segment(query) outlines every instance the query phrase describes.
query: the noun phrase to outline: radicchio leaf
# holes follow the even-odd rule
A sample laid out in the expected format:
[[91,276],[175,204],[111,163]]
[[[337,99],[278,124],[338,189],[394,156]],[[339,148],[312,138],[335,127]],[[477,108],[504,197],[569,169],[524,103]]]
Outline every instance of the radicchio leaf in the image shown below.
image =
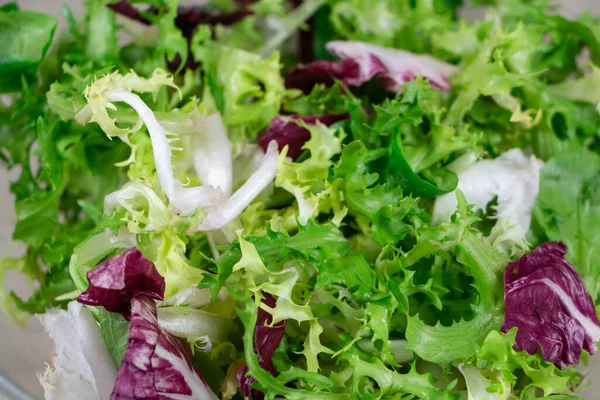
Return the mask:
[[288,116],[275,116],[267,128],[259,135],[258,140],[261,147],[266,151],[269,143],[273,140],[277,142],[279,148],[283,149],[284,146],[288,145],[288,156],[295,160],[301,156],[304,150],[302,148],[311,136],[309,130],[292,120],[300,120],[307,124],[315,124],[319,122],[327,126],[329,126],[336,122],[346,119],[350,116],[346,113],[341,114],[330,114],[319,116],[302,116],[295,114]]
[[108,311],[122,314],[128,320],[129,312],[131,305],[131,299],[136,296],[143,295],[156,300],[163,300],[165,288],[165,280],[158,272],[152,262],[145,258],[139,250],[134,247],[119,255],[109,258],[87,273],[89,288],[80,295],[77,300],[81,303],[93,306],[103,306]]
[[593,303],[574,267],[564,259],[568,248],[561,242],[549,242],[539,246],[529,255],[525,255],[517,261],[508,264],[505,276],[505,320],[501,331],[506,332],[513,327],[518,327],[515,350],[520,351],[524,350],[531,354],[535,354],[540,346],[544,360],[555,363],[559,368],[578,363],[583,348],[592,355],[596,350],[596,343],[600,337],[600,322],[596,315]]
[[[285,332],[285,321],[280,321],[272,326],[268,326],[272,323],[272,315],[261,308],[259,308],[255,327],[254,338],[255,351],[258,356],[259,365],[264,369],[274,375],[275,369],[271,359]],[[249,367],[245,366],[237,372],[237,379],[243,395],[247,398],[251,396],[253,400],[260,400],[264,399],[264,394],[256,389],[251,388],[251,384],[256,381],[252,376],[246,376]],[[269,308],[274,308],[276,304],[275,300],[271,295],[267,294],[263,301]]]
[[[111,9],[116,13],[117,13],[146,25],[150,25],[151,24],[150,20],[143,15],[143,12],[138,9],[128,0],[120,0],[120,1],[106,5]],[[157,10],[154,6],[154,8],[149,8],[146,12],[150,14],[157,14]]]
[[189,347],[159,327],[157,317],[157,309],[155,301],[146,296],[137,296],[131,300],[131,319],[128,342],[123,360],[120,367],[113,392],[110,400],[131,399],[142,399],[146,400],[163,399],[180,399],[189,397],[191,399],[217,399],[206,383],[193,367]]
[[456,67],[427,55],[417,54],[402,50],[382,47],[359,41],[332,41],[327,44],[326,48],[332,54],[339,57],[342,61],[318,61],[292,69],[286,78],[286,86],[301,89],[307,93],[317,83],[331,84],[335,78],[350,86],[361,86],[374,78],[379,79],[386,89],[392,92],[401,92],[403,84],[414,79],[420,75],[429,80],[431,86],[446,91],[450,90],[450,84],[447,78],[457,71]]
[[303,65],[299,65],[291,69],[285,77],[285,84],[286,88],[294,88],[302,90],[306,94],[310,93],[313,88],[316,84],[322,83],[328,86],[333,85],[335,80],[339,80],[346,83],[358,79],[360,71],[360,67],[353,59],[348,59],[343,61],[333,61],[323,60],[315,61],[311,63]]
[[196,399],[211,400],[218,399],[192,365],[189,347],[159,327],[155,299],[164,299],[165,279],[158,273],[153,263],[147,259],[134,247],[121,254],[110,258],[88,273],[89,288],[79,296],[78,301],[85,304],[96,306],[104,306],[107,310],[119,313],[130,320],[128,341],[110,400],[131,400]]

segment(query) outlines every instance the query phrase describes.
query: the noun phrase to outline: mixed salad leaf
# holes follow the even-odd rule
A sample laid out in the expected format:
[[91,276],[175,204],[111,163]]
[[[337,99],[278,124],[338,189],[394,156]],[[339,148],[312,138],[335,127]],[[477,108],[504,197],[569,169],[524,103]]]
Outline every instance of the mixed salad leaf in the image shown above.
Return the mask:
[[[600,20],[586,13],[572,20],[559,16],[548,0],[491,0],[480,2],[485,17],[471,22],[461,18],[462,0],[208,0],[184,7],[175,0],[88,0],[81,18],[63,5],[64,29],[50,16],[22,10],[13,2],[0,7],[0,162],[19,176],[11,184],[17,219],[12,238],[28,248],[22,257],[0,259],[0,309],[19,325],[35,313],[55,344],[53,362],[39,378],[47,398],[126,399],[490,399],[576,398],[586,379],[575,366],[596,351],[599,334],[600,281]],[[21,299],[2,282],[10,270],[24,275],[32,282],[33,296]]]
[[[519,261],[510,263],[505,278],[505,303],[507,311],[503,331],[514,326],[518,327],[516,348],[535,354],[539,343],[544,359],[553,362],[561,367],[578,362],[583,347],[592,354],[596,351],[596,344],[600,337],[599,322],[591,299],[573,266],[564,260],[566,246],[560,242],[549,242],[539,246],[529,255],[523,256]],[[537,299],[526,299],[522,296],[531,296]]]

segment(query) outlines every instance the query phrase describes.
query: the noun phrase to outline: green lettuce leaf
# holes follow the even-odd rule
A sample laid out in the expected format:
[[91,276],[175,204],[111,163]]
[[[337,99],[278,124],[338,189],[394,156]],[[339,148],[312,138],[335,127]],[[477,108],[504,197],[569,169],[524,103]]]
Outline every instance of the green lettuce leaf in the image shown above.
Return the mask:
[[[337,131],[318,122],[314,125],[307,124],[301,120],[291,119],[296,123],[310,132],[310,139],[301,148],[310,152],[309,158],[296,162],[286,160],[286,151],[280,153],[277,173],[275,181],[275,185],[284,189],[295,196],[298,209],[298,221],[303,224],[316,215],[319,209],[319,205],[326,201],[328,196],[334,188],[326,186],[329,170],[332,165],[331,158],[340,153],[342,141],[345,135],[343,131]],[[333,218],[338,221],[343,215],[342,215]],[[338,212],[343,214],[344,210],[340,208]]]
[[37,262],[30,257],[25,257],[18,259],[8,257],[0,260],[0,309],[16,324],[23,328],[28,318],[28,314],[23,310],[19,306],[15,299],[11,297],[10,293],[4,288],[4,279],[7,272],[12,270],[23,274],[30,282],[37,281],[43,285],[45,277]]
[[352,390],[355,395],[361,394],[361,380],[366,377],[377,383],[377,390],[370,388],[364,395],[369,395],[373,398],[379,398],[397,395],[395,396],[406,394],[416,396],[420,399],[452,399],[451,395],[443,390],[436,388],[433,384],[429,373],[418,373],[415,365],[411,366],[409,372],[402,374],[390,369],[386,367],[382,361],[377,358],[361,352],[357,348],[345,353],[341,358],[346,361],[352,369]]
[[98,308],[98,313],[97,317],[101,332],[112,358],[118,366],[120,365],[124,354],[128,339],[129,327],[129,322],[124,319],[121,315],[109,312],[102,308]]
[[[513,349],[517,329],[513,328],[505,334],[494,330],[488,334],[477,352],[472,365],[458,365],[461,372],[466,378],[469,394],[475,398],[480,394],[486,393],[495,395],[499,398],[510,398],[510,394],[524,398],[539,398],[539,388],[543,391],[544,398],[555,398],[555,395],[565,395],[569,398],[575,398],[572,390],[581,384],[581,374],[572,366],[563,370],[558,369],[554,364],[544,361],[539,355],[530,355],[523,352],[518,352]],[[475,381],[479,381],[477,389]]]
[[556,95],[570,100],[588,102],[594,104],[598,110],[600,107],[600,97],[596,88],[600,88],[600,68],[592,64],[591,67],[591,71],[587,74],[579,78],[567,80],[552,86],[550,88]]
[[[39,117],[32,128],[34,135],[23,148],[11,153],[11,159],[18,159],[20,152],[28,151],[37,142],[36,154],[40,161],[40,170],[34,173],[29,169],[29,154],[22,157],[28,167],[22,169],[20,178],[10,187],[16,198],[17,221],[13,233],[13,239],[22,241],[28,245],[28,254],[47,267],[43,285],[36,290],[29,300],[25,302],[12,295],[19,307],[32,313],[41,313],[48,307],[65,303],[61,296],[74,291],[74,286],[68,274],[69,260],[74,248],[88,236],[113,224],[111,219],[96,219],[103,197],[120,184],[124,176],[113,166],[122,150],[118,143],[108,143],[104,146],[97,146],[106,140],[98,130],[86,130],[58,120]],[[91,148],[95,149],[93,157],[87,157]],[[80,201],[89,198],[94,201]]]
[[330,87],[320,84],[315,85],[309,94],[304,94],[300,91],[289,90],[283,100],[282,107],[287,112],[302,115],[314,115],[337,114],[341,114],[347,111],[346,106],[347,99],[344,93],[344,89],[340,83],[336,83]]
[[429,1],[399,2],[391,0],[379,1],[375,4],[367,0],[339,0],[333,2],[330,17],[330,21],[338,35],[345,39],[365,41],[388,47],[402,48],[419,53],[426,52],[431,52],[431,38],[433,34],[447,31],[452,29],[455,1],[451,7],[446,1]]
[[118,41],[115,13],[106,6],[114,1],[112,0],[86,0],[86,21],[87,36],[85,46],[85,56],[90,59],[105,60],[117,60],[120,49]]
[[[334,224],[329,223],[322,226],[310,220],[305,226],[299,226],[297,235],[289,236],[283,233],[273,231],[268,228],[267,235],[260,237],[246,237],[244,240],[253,245],[261,259],[267,266],[282,261],[290,251],[300,255],[325,275],[319,277],[318,286],[330,285],[335,283],[345,285],[350,290],[355,290],[358,296],[363,296],[369,293],[375,286],[375,275],[373,270],[360,254],[354,252],[347,240]],[[214,276],[206,275],[198,287],[210,289],[214,299],[220,288],[230,278],[234,267],[242,258],[240,244],[236,243],[216,261],[217,272]],[[357,269],[344,268],[344,262],[349,259],[353,261],[352,265]]]
[[373,237],[382,244],[396,243],[407,235],[410,230],[410,221],[413,216],[422,215],[422,210],[418,207],[417,199],[403,195],[402,187],[389,183],[378,184],[379,176],[378,172],[370,172],[369,164],[374,163],[386,154],[379,150],[368,150],[362,141],[354,141],[344,147],[340,160],[334,171],[336,179],[342,179],[345,203],[350,211],[366,217],[372,220]]
[[22,89],[23,80],[30,81],[34,79],[38,66],[47,52],[53,37],[58,22],[55,18],[44,14],[27,11],[21,11],[15,8],[5,8],[0,10],[0,42],[3,46],[0,50],[0,93],[14,92]]
[[424,321],[425,315],[416,314],[408,317],[406,332],[409,347],[425,360],[441,363],[449,363],[454,360],[470,358],[490,330],[499,328],[502,320],[501,300],[503,295],[502,286],[502,275],[509,260],[502,254],[496,251],[488,242],[469,227],[474,220],[470,215],[465,199],[458,192],[459,210],[450,223],[444,223],[434,228],[425,228],[418,233],[416,245],[405,254],[405,263],[410,265],[425,257],[450,251],[455,253],[456,260],[473,279],[472,286],[476,292],[475,297],[469,299],[468,307],[473,314],[467,318],[462,317],[457,321],[451,321],[449,325],[438,322],[433,325]]
[[258,308],[254,301],[246,301],[246,309],[237,311],[240,319],[244,325],[245,331],[243,338],[244,344],[244,355],[248,368],[249,374],[257,380],[256,386],[264,391],[269,399],[273,399],[278,395],[283,396],[288,399],[300,399],[304,400],[329,398],[334,399],[351,399],[349,395],[324,391],[320,391],[306,390],[290,388],[274,377],[267,371],[262,368],[259,364],[257,355],[254,351],[254,334]]
[[559,240],[565,243],[569,250],[567,258],[576,268],[580,274],[586,287],[597,305],[599,301],[600,287],[598,281],[599,273],[600,253],[597,244],[600,239],[600,232],[598,228],[600,221],[600,184],[598,180],[600,173],[600,156],[593,152],[576,144],[572,143],[566,150],[558,154],[547,162],[541,171],[539,195],[534,210],[534,219],[541,231],[543,240]]
[[284,94],[283,80],[280,73],[279,53],[275,52],[267,59],[263,59],[259,55],[238,49],[226,47],[219,47],[213,43],[204,48],[199,49],[200,55],[196,57],[206,62],[204,68],[207,73],[207,82],[217,107],[222,114],[226,125],[239,127],[251,138],[255,137],[261,129],[265,127],[274,116],[278,114]]

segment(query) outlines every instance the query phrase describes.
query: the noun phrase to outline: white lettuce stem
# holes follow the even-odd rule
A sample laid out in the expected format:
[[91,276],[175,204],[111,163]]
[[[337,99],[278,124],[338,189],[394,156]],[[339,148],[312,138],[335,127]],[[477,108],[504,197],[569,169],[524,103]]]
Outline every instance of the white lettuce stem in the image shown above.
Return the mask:
[[[204,186],[186,188],[174,177],[172,163],[172,149],[165,129],[158,121],[152,110],[147,106],[139,96],[121,89],[115,89],[104,93],[105,98],[111,102],[124,102],[133,108],[146,126],[152,143],[155,165],[160,185],[171,205],[187,216],[192,215],[200,205],[209,213],[195,231],[211,231],[221,229],[229,224],[272,182],[276,175],[278,151],[276,142],[271,142],[260,165],[250,178],[230,197],[226,200],[215,186],[220,187],[226,195],[231,189],[231,151],[228,139],[220,118],[214,117],[207,121],[203,131],[209,128],[218,132],[215,142],[206,144],[206,150],[201,142],[207,142],[208,137],[205,132],[200,132],[207,140],[200,139],[200,145],[194,161],[199,174],[207,181]],[[210,154],[213,149],[216,153]]]
[[134,109],[147,128],[152,142],[155,163],[160,185],[170,201],[173,196],[175,185],[171,164],[172,151],[164,129],[159,123],[151,109],[143,102],[139,96],[121,89],[116,89],[106,93],[105,97],[108,101],[115,102],[125,102]]
[[192,139],[194,168],[203,185],[209,185],[216,188],[220,188],[226,197],[231,196],[232,186],[232,162],[231,145],[224,125],[220,113],[215,113],[204,118],[201,124],[199,124],[201,128],[196,132]]
[[257,196],[272,182],[276,175],[278,154],[276,142],[272,141],[269,145],[266,153],[258,168],[248,180],[223,204],[219,204],[210,210],[202,223],[196,230],[199,231],[210,231],[220,229],[226,226],[234,220],[251,202]]
[[196,210],[198,206],[205,206],[213,203],[219,197],[217,191],[213,188],[209,186],[205,186],[190,188],[184,188],[182,184],[174,178],[172,166],[172,151],[166,130],[158,121],[152,111],[143,101],[138,95],[126,91],[122,89],[115,89],[105,93],[105,97],[108,101],[115,102],[124,102],[133,108],[146,126],[152,143],[155,165],[159,180],[160,186],[169,200],[169,202],[185,215],[192,215]]

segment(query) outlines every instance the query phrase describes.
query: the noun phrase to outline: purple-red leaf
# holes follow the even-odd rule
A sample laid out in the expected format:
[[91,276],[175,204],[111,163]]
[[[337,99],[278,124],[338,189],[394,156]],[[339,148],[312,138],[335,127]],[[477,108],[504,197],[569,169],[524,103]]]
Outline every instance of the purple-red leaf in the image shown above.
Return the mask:
[[177,16],[175,19],[175,24],[182,32],[184,37],[191,38],[196,27],[200,25],[208,25],[213,26],[218,25],[229,26],[234,24],[249,16],[254,14],[252,10],[243,8],[228,12],[215,12],[206,8],[198,6],[193,6],[191,7],[179,7]]
[[153,299],[162,300],[164,295],[165,285],[164,279],[158,272],[152,262],[145,258],[137,248],[132,248],[119,255],[115,256],[103,262],[87,274],[89,285],[88,289],[79,295],[77,300],[81,303],[93,306],[102,306],[108,311],[119,313],[128,319],[132,297],[143,295]]
[[128,343],[118,373],[115,386],[111,396],[111,400],[151,400],[174,399],[218,399],[193,367],[189,347],[159,327],[157,317],[157,308],[154,300],[142,295],[131,299],[131,318]]
[[[259,307],[255,328],[254,337],[254,343],[255,351],[258,356],[259,365],[264,369],[274,375],[276,372],[272,362],[272,358],[285,332],[285,321],[281,321],[271,326],[267,326],[272,323],[272,315]],[[262,392],[251,388],[251,383],[255,382],[254,378],[245,374],[249,371],[247,367],[243,367],[237,373],[237,378],[243,395],[247,398],[251,395],[253,400],[261,400],[265,397]],[[272,296],[267,294],[262,302],[271,308],[275,307],[276,301]]]
[[350,116],[346,113],[341,114],[331,114],[319,116],[300,116],[295,114],[288,116],[275,116],[267,128],[258,136],[258,142],[265,152],[271,140],[276,141],[279,149],[283,149],[284,146],[288,145],[288,151],[287,155],[294,160],[298,158],[304,151],[302,148],[311,136],[309,130],[292,120],[300,120],[307,124],[316,124],[317,121],[327,126],[339,121],[346,119]]
[[574,267],[564,259],[568,248],[561,242],[550,242],[539,246],[529,255],[525,255],[519,260],[508,264],[505,276],[505,321],[502,327],[504,333],[514,326],[518,328],[515,349],[519,351],[525,350],[530,354],[535,354],[540,347],[544,358],[561,368],[578,363],[583,348],[592,354],[596,351],[596,343],[600,337],[600,322],[597,317],[593,303]]
[[[175,20],[175,24],[182,32],[184,37],[191,39],[193,33],[197,26],[202,25],[222,25],[226,26],[235,24],[244,18],[253,14],[253,11],[245,8],[238,9],[231,12],[217,12],[201,6],[189,6],[187,7],[179,7]],[[148,25],[153,24],[151,20],[144,15],[153,16],[158,15],[158,8],[152,6],[143,12],[133,6],[129,0],[121,0],[107,6],[117,13],[144,24]]]
[[158,323],[155,299],[163,300],[165,285],[164,278],[158,273],[153,263],[144,257],[138,249],[132,248],[121,254],[110,258],[88,272],[89,288],[78,297],[78,301],[88,305],[103,306],[109,311],[120,313],[130,321],[128,341],[123,358],[118,371],[115,386],[111,395],[111,400],[132,400],[197,399],[216,400],[217,398],[194,368],[192,364],[189,347],[165,331],[161,329]]
[[[182,36],[188,40],[188,48],[190,44],[194,33],[198,25],[208,25],[212,26],[221,25],[228,26],[236,23],[249,16],[254,14],[252,10],[246,8],[242,8],[229,12],[218,12],[202,6],[189,6],[187,7],[178,7],[177,14],[174,22],[176,27],[182,32]],[[149,7],[143,12],[133,6],[129,0],[120,0],[119,2],[106,5],[117,13],[146,25],[152,25],[152,17],[156,17],[159,13],[159,9],[155,6]],[[173,71],[177,71],[181,64],[182,56],[178,53],[173,60],[168,60],[168,68]],[[188,54],[184,68],[189,69],[195,69],[200,64],[194,60],[192,55]]]
[[285,76],[285,84],[286,88],[294,88],[302,90],[306,94],[310,93],[313,88],[316,84],[322,83],[328,86],[333,85],[335,80],[339,80],[346,83],[358,79],[359,75],[359,66],[354,60],[348,59],[343,61],[330,61],[322,60],[303,65],[299,65],[291,69]]
[[401,92],[403,84],[414,79],[420,75],[429,80],[431,86],[444,90],[450,90],[448,77],[457,71],[456,67],[427,55],[417,54],[402,50],[382,47],[359,41],[332,41],[327,44],[326,48],[332,54],[339,57],[342,61],[318,61],[292,69],[286,78],[286,86],[300,89],[308,93],[316,83],[331,84],[335,78],[350,86],[361,86],[374,78],[379,79],[386,89],[392,92]]
[[[129,0],[120,0],[120,1],[106,5],[115,12],[129,18],[149,26],[151,23],[143,14],[140,10],[133,6]],[[151,8],[145,12],[152,14],[157,14],[157,8]]]

